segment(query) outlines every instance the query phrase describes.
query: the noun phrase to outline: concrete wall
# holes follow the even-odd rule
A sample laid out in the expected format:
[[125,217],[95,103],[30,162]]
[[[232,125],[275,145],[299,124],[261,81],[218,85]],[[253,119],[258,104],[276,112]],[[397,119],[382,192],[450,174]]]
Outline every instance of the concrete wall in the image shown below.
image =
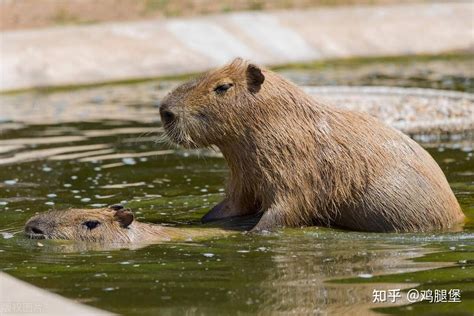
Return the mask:
[[73,26],[33,30],[11,31],[1,33],[1,67],[0,90],[12,90],[33,87],[91,83],[180,74],[201,71],[223,64],[235,57],[240,56],[262,64],[272,65],[321,59],[347,57],[416,54],[434,54],[454,50],[464,50],[474,47],[474,6],[469,2],[391,5],[381,6],[324,8],[304,11],[250,12],[190,18],[120,23],[108,23],[84,26]]

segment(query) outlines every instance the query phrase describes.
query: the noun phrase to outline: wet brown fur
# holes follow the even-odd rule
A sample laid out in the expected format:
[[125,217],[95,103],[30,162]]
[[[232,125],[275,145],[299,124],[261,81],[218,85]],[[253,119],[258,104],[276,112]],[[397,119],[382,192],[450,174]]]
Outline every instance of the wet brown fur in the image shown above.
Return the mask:
[[[207,221],[228,217],[264,212],[254,231],[267,230],[281,226],[325,225],[365,231],[394,232],[424,231],[448,228],[463,220],[464,215],[442,171],[430,155],[412,139],[368,115],[336,108],[316,100],[277,74],[238,59],[230,64],[208,73],[175,89],[164,99],[162,108],[174,112],[175,120],[164,124],[168,137],[174,142],[189,148],[216,146],[221,150],[230,168],[230,175],[224,200],[213,208],[202,220]],[[232,87],[223,93],[215,92],[216,86],[231,82]],[[263,84],[259,83],[259,74],[264,76]]]

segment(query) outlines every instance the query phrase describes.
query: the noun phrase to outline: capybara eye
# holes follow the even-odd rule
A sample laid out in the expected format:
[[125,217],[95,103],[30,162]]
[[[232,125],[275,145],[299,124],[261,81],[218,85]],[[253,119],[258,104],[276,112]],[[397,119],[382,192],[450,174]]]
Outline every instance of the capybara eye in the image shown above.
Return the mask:
[[90,230],[94,229],[95,228],[100,225],[100,222],[96,220],[88,220],[90,221],[86,221],[82,224],[85,226]]
[[227,84],[222,84],[217,86],[214,90],[216,93],[220,94],[225,92],[233,86],[233,84],[231,83],[225,83]]

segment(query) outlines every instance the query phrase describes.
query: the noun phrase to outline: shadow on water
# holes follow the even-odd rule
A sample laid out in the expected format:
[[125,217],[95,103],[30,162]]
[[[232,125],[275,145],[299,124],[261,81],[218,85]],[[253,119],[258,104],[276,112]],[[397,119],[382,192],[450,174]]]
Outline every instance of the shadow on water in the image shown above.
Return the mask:
[[[222,197],[227,168],[219,153],[208,151],[189,151],[171,148],[156,142],[161,132],[155,103],[175,82],[149,82],[130,86],[112,86],[43,94],[29,93],[1,97],[0,125],[0,269],[38,286],[82,302],[119,313],[134,315],[177,314],[231,314],[255,312],[266,314],[276,312],[299,314],[432,314],[461,315],[474,311],[474,201],[473,136],[428,137],[424,135],[413,135],[435,158],[445,173],[470,222],[461,231],[418,234],[382,234],[351,232],[323,228],[287,229],[266,235],[256,236],[241,233],[192,242],[159,244],[142,247],[106,249],[98,245],[64,241],[28,240],[21,233],[23,225],[32,214],[50,209],[97,207],[122,202],[133,208],[139,220],[188,227],[198,226],[200,217]],[[440,290],[461,289],[461,303],[408,302],[405,294],[410,290]],[[402,296],[396,303],[373,303],[373,291],[400,289]],[[332,77],[336,83],[341,69]],[[306,69],[299,81],[309,73]]]

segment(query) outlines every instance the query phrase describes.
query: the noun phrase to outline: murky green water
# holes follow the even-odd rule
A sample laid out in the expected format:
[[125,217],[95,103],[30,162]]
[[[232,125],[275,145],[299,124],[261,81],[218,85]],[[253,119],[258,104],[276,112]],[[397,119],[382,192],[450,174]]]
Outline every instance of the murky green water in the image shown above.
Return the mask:
[[[39,241],[25,239],[21,232],[24,222],[32,215],[52,208],[95,207],[126,201],[140,220],[183,226],[198,226],[200,217],[215,203],[221,199],[226,172],[225,161],[213,152],[177,151],[155,141],[161,132],[156,109],[152,106],[174,82],[149,82],[131,86],[114,86],[48,93],[28,93],[1,97],[0,115],[0,270],[46,289],[91,305],[119,313],[134,315],[177,314],[221,314],[289,312],[296,314],[365,314],[372,312],[407,315],[435,314],[472,315],[474,308],[474,222],[468,223],[461,232],[420,234],[380,234],[351,232],[321,228],[287,229],[268,235],[251,236],[239,234],[196,242],[159,244],[137,249],[101,249],[94,245],[60,241]],[[436,138],[423,144],[440,164],[467,216],[474,220],[474,158],[472,135],[454,136],[444,139]],[[402,293],[414,288],[420,291],[461,289],[461,303],[430,303],[426,301],[410,304],[404,299],[398,300],[398,307],[388,303],[373,303],[373,290],[401,289]],[[340,72],[356,73],[342,66],[335,72],[325,69],[325,79],[315,82],[319,75],[313,70],[285,70],[285,74],[302,83],[339,83]],[[465,86],[454,89],[471,91],[472,75],[463,73]],[[437,65],[433,72],[441,77],[445,74]],[[354,83],[361,82],[370,71],[365,71]],[[433,64],[428,61],[424,69],[433,69]]]

